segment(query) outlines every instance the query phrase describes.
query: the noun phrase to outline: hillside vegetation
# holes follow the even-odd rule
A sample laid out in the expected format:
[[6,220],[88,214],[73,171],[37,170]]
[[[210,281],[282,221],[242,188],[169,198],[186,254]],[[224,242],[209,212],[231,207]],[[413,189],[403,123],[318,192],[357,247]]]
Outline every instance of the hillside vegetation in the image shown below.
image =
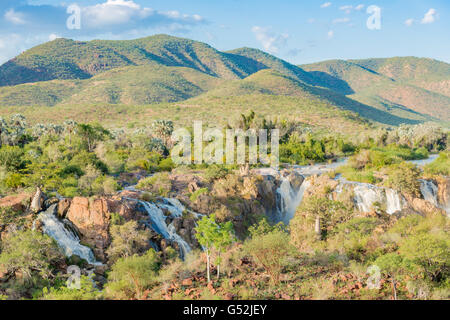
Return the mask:
[[339,60],[333,60],[300,66],[315,76],[321,85],[360,102],[402,117],[419,120],[432,117],[447,121],[450,119],[450,65],[436,60],[411,57],[394,57],[396,58],[380,59],[352,60],[345,61]]
[[[293,103],[307,118],[315,117],[320,111],[315,109],[319,105],[326,103],[329,107],[351,112],[368,120],[387,125],[412,124],[431,121],[446,123],[450,122],[450,65],[438,61],[408,57],[403,58],[356,60],[335,60],[302,66],[296,66],[262,51],[250,48],[242,48],[226,52],[221,52],[204,43],[165,35],[157,35],[135,40],[113,41],[96,40],[87,42],[64,39],[57,39],[26,51],[0,67],[0,105],[4,114],[21,106],[63,106],[70,114],[79,114],[94,110],[100,104],[111,112],[117,111],[116,105],[151,105],[163,103],[180,103],[191,106],[190,99],[202,108],[201,114],[214,107],[205,103],[213,102],[226,107],[224,118],[229,118],[229,99],[245,104],[240,105],[238,113],[256,107],[256,103],[267,95],[271,104],[281,106],[287,97],[292,97],[286,110],[280,109],[280,115],[287,115]],[[256,96],[256,100],[242,99],[242,96]],[[306,110],[300,104],[312,106]],[[32,115],[34,109],[25,112]]]

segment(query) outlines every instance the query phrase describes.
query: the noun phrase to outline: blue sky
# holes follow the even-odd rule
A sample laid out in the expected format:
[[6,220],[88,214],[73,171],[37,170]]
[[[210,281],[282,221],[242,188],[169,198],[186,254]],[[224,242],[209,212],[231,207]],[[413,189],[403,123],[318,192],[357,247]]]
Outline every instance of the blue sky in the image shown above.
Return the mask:
[[[446,0],[372,0],[368,1],[338,0],[279,0],[275,1],[257,0],[151,0],[89,0],[69,1],[47,0],[0,0],[0,64],[31,47],[58,37],[64,37],[79,40],[102,39],[131,39],[159,33],[165,33],[205,42],[220,50],[228,50],[245,46],[259,48],[296,64],[308,63],[330,59],[342,59],[401,56],[411,56],[428,57],[450,62],[450,1]],[[81,10],[81,30],[71,30],[66,27],[67,7],[75,2]],[[374,5],[381,9],[381,30],[370,30],[365,23],[372,14],[367,13],[367,8]]]

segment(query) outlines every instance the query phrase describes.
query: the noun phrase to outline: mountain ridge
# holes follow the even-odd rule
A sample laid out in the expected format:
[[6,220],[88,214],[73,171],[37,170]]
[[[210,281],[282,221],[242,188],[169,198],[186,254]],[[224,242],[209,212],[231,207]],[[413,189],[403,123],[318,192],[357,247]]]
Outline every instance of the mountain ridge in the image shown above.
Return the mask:
[[98,104],[96,103],[135,105],[178,102],[199,97],[216,95],[225,99],[229,97],[250,94],[299,97],[322,101],[330,105],[359,114],[365,118],[379,123],[391,125],[443,120],[450,121],[450,65],[437,60],[412,57],[336,60],[331,60],[297,66],[260,50],[247,47],[222,52],[205,43],[161,34],[133,40],[106,40],[76,41],[69,39],[57,39],[32,48],[0,66],[0,105],[9,106],[22,105],[39,106]]

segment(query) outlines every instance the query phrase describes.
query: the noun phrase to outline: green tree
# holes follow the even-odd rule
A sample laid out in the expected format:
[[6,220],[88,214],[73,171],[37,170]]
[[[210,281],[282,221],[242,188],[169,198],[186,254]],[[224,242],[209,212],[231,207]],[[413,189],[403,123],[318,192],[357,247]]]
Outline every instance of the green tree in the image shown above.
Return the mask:
[[394,299],[397,300],[397,285],[398,277],[406,270],[405,266],[405,262],[402,256],[395,252],[393,253],[389,253],[379,257],[375,262],[375,265],[379,267],[382,273],[390,278],[392,284]]
[[220,277],[220,273],[221,255],[233,242],[234,238],[233,233],[233,226],[231,222],[225,222],[227,223],[222,223],[218,224],[217,236],[214,242],[214,245],[217,251],[218,255],[216,262],[217,268],[217,279],[221,278]]
[[110,136],[109,131],[105,129],[99,124],[94,125],[86,124],[78,124],[77,129],[77,133],[81,138],[85,144],[89,152],[93,151],[95,147],[95,143],[98,141],[103,141],[106,137]]
[[216,218],[214,214],[213,214],[209,216],[205,216],[197,223],[196,232],[196,237],[200,244],[203,248],[206,254],[207,258],[207,276],[208,284],[211,280],[210,276],[211,258],[211,250],[215,247],[219,253],[218,264],[218,278],[220,275],[220,253],[228,246],[232,243],[233,239],[232,229],[233,229],[231,222],[221,224],[216,222]]
[[433,233],[421,233],[416,235],[412,235],[402,243],[399,249],[400,253],[404,255],[404,257],[423,269],[426,275],[434,281],[438,281],[448,276],[450,265],[450,253],[449,249],[450,245],[450,239],[446,233]]

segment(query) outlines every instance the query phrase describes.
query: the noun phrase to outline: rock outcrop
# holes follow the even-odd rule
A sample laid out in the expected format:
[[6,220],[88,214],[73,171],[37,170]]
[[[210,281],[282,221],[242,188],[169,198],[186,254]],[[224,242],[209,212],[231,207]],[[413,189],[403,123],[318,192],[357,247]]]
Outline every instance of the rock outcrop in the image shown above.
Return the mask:
[[43,210],[44,202],[44,195],[40,187],[37,187],[35,195],[34,195],[30,205],[30,209],[33,213],[37,213]]
[[24,194],[13,195],[5,197],[0,199],[0,208],[12,208],[14,211],[19,212],[25,212],[29,208],[31,201],[31,195],[27,193],[22,193]]
[[87,198],[79,197],[74,197],[67,212],[66,218],[76,226],[81,235],[81,242],[87,245],[93,249],[94,253],[98,260],[105,261],[105,251],[110,243],[109,227],[112,213],[118,213],[127,220],[134,218],[136,214],[135,206],[134,202],[123,201],[120,199],[114,199],[100,198],[91,200]]
[[438,199],[440,204],[445,208],[446,208],[447,214],[450,214],[450,177],[444,177],[438,180]]

